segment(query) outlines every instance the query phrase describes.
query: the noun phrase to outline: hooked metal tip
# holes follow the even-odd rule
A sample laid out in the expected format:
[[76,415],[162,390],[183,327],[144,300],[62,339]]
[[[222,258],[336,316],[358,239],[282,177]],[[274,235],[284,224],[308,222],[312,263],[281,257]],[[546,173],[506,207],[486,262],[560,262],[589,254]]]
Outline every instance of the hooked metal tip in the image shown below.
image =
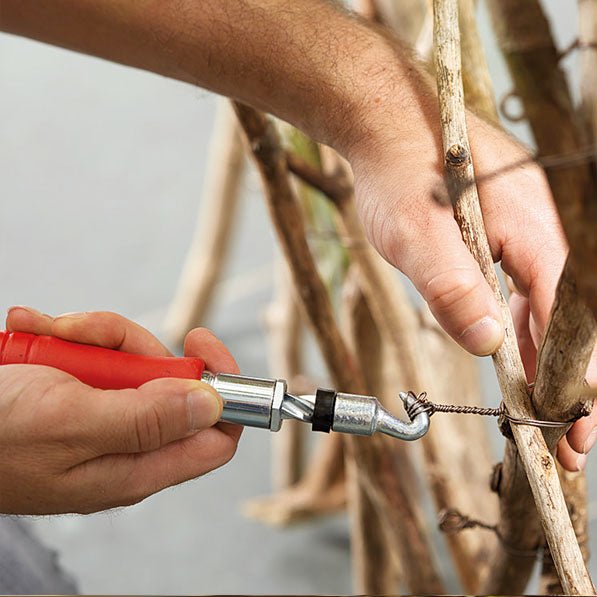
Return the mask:
[[[411,417],[411,421],[407,422],[400,419],[394,416],[380,406],[378,410],[376,430],[393,437],[407,441],[417,440],[426,434],[429,429],[430,423],[430,419],[429,414],[425,411],[418,412],[415,416]],[[409,411],[417,404],[416,398],[402,391],[399,395],[403,402],[406,410],[410,417]]]

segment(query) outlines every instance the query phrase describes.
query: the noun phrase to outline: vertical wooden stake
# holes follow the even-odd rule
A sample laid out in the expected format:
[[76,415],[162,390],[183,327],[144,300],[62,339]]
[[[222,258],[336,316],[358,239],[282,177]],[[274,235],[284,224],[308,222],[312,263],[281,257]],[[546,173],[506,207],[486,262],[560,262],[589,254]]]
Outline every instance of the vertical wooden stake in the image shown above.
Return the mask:
[[[276,269],[275,296],[266,313],[266,319],[270,349],[270,371],[274,377],[285,379],[291,384],[302,371],[302,345],[303,335],[302,318],[288,269],[283,261],[279,260]],[[305,425],[298,421],[290,420],[285,422],[281,430],[273,435],[272,482],[275,491],[281,491],[295,485],[302,476],[304,464],[304,453]],[[294,392],[295,388],[289,387],[289,391]]]
[[216,284],[224,267],[233,235],[233,225],[236,217],[245,162],[245,154],[237,122],[226,100],[221,99],[210,147],[210,159],[206,169],[207,174],[202,195],[201,206],[196,229],[179,282],[177,290],[169,310],[165,324],[166,332],[173,343],[181,344],[188,331],[203,321],[213,298]]

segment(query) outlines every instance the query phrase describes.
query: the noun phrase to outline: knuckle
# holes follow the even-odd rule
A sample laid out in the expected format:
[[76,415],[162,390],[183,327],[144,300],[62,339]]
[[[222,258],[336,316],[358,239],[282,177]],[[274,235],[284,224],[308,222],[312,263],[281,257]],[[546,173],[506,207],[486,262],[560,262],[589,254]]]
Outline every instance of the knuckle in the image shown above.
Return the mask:
[[141,452],[145,452],[155,450],[163,445],[164,437],[163,412],[159,406],[155,404],[144,404],[137,411],[134,420],[133,434],[136,450]]
[[448,312],[453,310],[456,306],[470,298],[481,289],[483,281],[479,273],[470,268],[454,268],[432,276],[425,286],[424,295],[429,305],[433,310],[441,312]]

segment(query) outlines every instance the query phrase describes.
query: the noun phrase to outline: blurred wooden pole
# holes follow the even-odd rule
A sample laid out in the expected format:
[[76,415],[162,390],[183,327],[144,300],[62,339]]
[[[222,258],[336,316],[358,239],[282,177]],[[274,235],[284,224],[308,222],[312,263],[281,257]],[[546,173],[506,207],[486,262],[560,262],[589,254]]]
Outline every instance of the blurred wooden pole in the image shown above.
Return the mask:
[[[303,332],[302,319],[291,278],[285,263],[280,259],[276,262],[274,299],[266,311],[266,322],[270,347],[270,369],[272,376],[287,380],[290,392],[297,391],[292,386],[294,380],[302,373],[303,367],[302,350]],[[295,485],[301,478],[304,467],[304,444],[306,428],[300,421],[287,420],[279,432],[272,436],[272,485],[275,491],[281,491]]]
[[[343,235],[348,238],[351,258],[361,273],[361,284],[378,327],[387,338],[395,362],[400,371],[404,387],[416,392],[429,391],[435,401],[440,402],[453,395],[452,383],[445,386],[435,372],[433,362],[422,341],[419,318],[397,277],[395,271],[375,250],[367,240],[357,214],[354,197],[344,191],[334,198],[339,214]],[[484,485],[487,495],[479,500],[479,486],[471,491],[469,471],[462,468],[463,460],[455,457],[468,447],[468,438],[456,430],[454,418],[440,417],[433,421],[430,431],[421,441],[425,455],[426,469],[431,491],[438,511],[455,508],[468,513],[477,512],[491,520],[496,514],[496,503],[489,491],[489,484]],[[467,592],[475,592],[487,569],[486,553],[493,540],[475,531],[448,535],[446,539],[461,580]],[[323,154],[326,172],[336,177],[338,190],[350,188],[350,173],[346,164],[327,151]],[[488,441],[487,437],[481,440],[486,445],[479,448],[480,454],[489,453]]]
[[[392,558],[392,550],[383,521],[366,492],[362,490],[355,491],[359,486],[359,474],[354,460],[347,460],[347,490],[353,493],[348,497],[352,507],[348,510],[353,533],[359,536],[353,548],[353,572],[356,582],[355,589],[357,593],[368,595],[385,595],[397,593],[398,572],[395,567],[398,558]],[[368,395],[380,396],[384,389],[382,340],[360,288],[357,271],[352,267],[346,280],[342,300],[342,317],[349,346],[353,354],[359,354]]]
[[237,122],[228,102],[222,98],[219,103],[215,126],[210,143],[209,159],[206,169],[206,177],[202,193],[200,209],[195,232],[178,285],[165,322],[166,333],[173,343],[180,345],[189,330],[203,322],[214,297],[215,288],[224,268],[233,236],[245,164],[245,155]]
[[[350,353],[338,329],[328,293],[318,273],[307,243],[302,215],[288,179],[287,161],[274,128],[264,115],[244,105],[235,102],[235,108],[264,183],[265,192],[272,219],[306,312],[335,386],[340,391],[365,393],[365,382],[358,363]],[[388,442],[394,442],[391,438],[375,436],[366,438],[348,437],[346,441],[350,449],[349,458],[354,458],[361,478],[359,485],[375,505],[387,528],[391,529],[390,538],[401,537],[396,532],[406,524],[410,540],[408,544],[392,542],[396,549],[407,549],[412,556],[408,566],[403,566],[406,584],[412,592],[430,593],[443,591],[443,586],[435,567],[424,530],[418,526],[419,519],[404,515],[403,489],[396,476],[395,465]],[[358,533],[353,539],[359,540]]]
[[478,30],[476,16],[476,8],[477,4],[475,0],[459,0],[459,19],[461,35],[462,63],[462,74],[466,105],[476,113],[490,122],[499,126],[499,118],[496,106],[492,80],[489,71],[481,38]]

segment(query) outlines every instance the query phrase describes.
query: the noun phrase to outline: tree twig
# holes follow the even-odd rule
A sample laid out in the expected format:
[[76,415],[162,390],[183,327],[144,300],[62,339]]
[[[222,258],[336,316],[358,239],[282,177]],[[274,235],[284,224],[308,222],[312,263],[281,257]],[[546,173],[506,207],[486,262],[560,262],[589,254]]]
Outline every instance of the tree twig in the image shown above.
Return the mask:
[[217,281],[223,269],[232,237],[243,175],[245,156],[237,122],[226,100],[221,100],[215,127],[210,146],[210,160],[206,169],[207,175],[202,194],[201,207],[195,232],[178,285],[175,296],[170,307],[165,324],[167,334],[174,343],[181,345],[188,331],[203,321],[212,301]]
[[[532,427],[515,425],[512,430],[524,469],[528,477],[539,514],[564,590],[572,594],[592,594],[593,587],[575,537],[557,475],[555,463],[546,446],[540,430]],[[467,136],[461,74],[457,0],[434,0],[434,23],[435,59],[447,176],[450,188],[458,189],[462,182],[474,176]],[[508,412],[515,417],[535,418],[526,389],[526,381],[509,310],[500,288],[486,236],[476,188],[472,186],[461,192],[454,202],[455,217],[461,229],[464,240],[479,264],[500,305],[506,330],[504,343],[493,357],[501,389]]]
[[[364,392],[364,380],[347,348],[337,327],[331,305],[325,287],[318,274],[307,244],[302,216],[289,183],[285,155],[280,147],[275,129],[262,114],[247,106],[235,102],[235,108],[264,183],[266,197],[274,225],[290,267],[295,284],[311,323],[322,354],[338,390]],[[366,487],[370,498],[395,538],[409,536],[409,542],[400,541],[393,542],[404,563],[405,582],[412,592],[441,592],[443,588],[431,557],[431,552],[423,529],[417,526],[419,519],[405,511],[406,502],[400,482],[396,475],[395,463],[385,438],[374,437],[368,438],[349,438],[349,446],[361,474],[366,476]]]
[[[428,366],[432,361],[421,339],[419,317],[398,280],[395,271],[374,249],[367,239],[357,214],[354,196],[349,196],[336,203],[339,210],[341,229],[351,240],[349,250],[352,259],[359,269],[361,284],[378,327],[387,338],[404,387],[420,392],[426,390],[437,396],[444,394],[446,388]],[[436,422],[422,441],[430,486],[437,510],[455,507],[490,518],[496,513],[494,500],[488,495],[486,500],[478,500],[475,492],[470,490],[470,477],[459,455],[464,449],[465,436],[454,431],[455,422],[444,419]],[[487,550],[492,544],[477,533],[463,533],[447,536],[450,551],[462,582],[468,592],[475,592],[487,569]],[[323,157],[325,166],[335,173],[335,177],[349,180],[350,175],[345,164],[335,156],[331,156],[326,152]],[[480,447],[481,454],[485,448]]]
[[[302,339],[303,341],[301,314],[286,265],[280,258],[277,262],[274,298],[266,313],[266,321],[270,345],[270,370],[273,376],[291,381],[302,373]],[[278,492],[295,485],[302,477],[304,466],[304,435],[306,430],[304,424],[299,421],[290,420],[285,422],[281,430],[273,435],[272,476],[272,485]],[[289,391],[295,391],[290,386]]]
[[[572,102],[547,20],[538,2],[531,0],[521,3],[510,0],[490,0],[489,5],[500,45],[507,59],[517,94],[521,100],[536,141],[539,155],[571,155],[583,149],[585,140],[578,130]],[[578,390],[582,383],[597,335],[597,328],[592,314],[579,296],[573,262],[569,258],[562,274],[546,332],[539,353],[533,404],[539,418],[555,420],[572,420],[583,406],[579,403]],[[540,540],[538,525],[534,522],[535,508],[520,468],[510,459],[504,463],[503,477],[510,490],[502,492],[503,512],[500,530],[510,543],[524,542],[527,546]],[[545,169],[551,189],[563,219],[581,218],[584,199],[589,190],[590,176],[586,160],[575,164],[569,162],[563,168]],[[531,572],[530,563],[522,567],[514,556],[504,552],[495,558],[488,590],[499,592],[517,592],[523,589]],[[553,450],[566,429],[544,430],[548,449]],[[577,222],[575,229],[584,224]]]
[[[355,578],[360,579],[360,587],[355,587],[358,592],[369,595],[384,595],[396,593],[396,582],[399,577],[399,572],[395,567],[399,562],[398,558],[392,558],[392,540],[379,513],[365,491],[353,491],[359,484],[359,474],[354,459],[347,462],[348,490],[355,492],[348,501],[354,505],[349,512],[352,530],[360,535],[360,540],[355,542],[353,554],[354,574]],[[381,336],[360,288],[357,269],[351,267],[346,278],[342,295],[342,311],[341,316],[346,332],[346,336],[352,353],[361,355],[360,361],[368,395],[380,396],[384,390],[383,369],[383,349]],[[415,492],[416,488],[409,485],[408,489]]]
[[476,5],[476,0],[459,0],[459,22],[461,34],[461,44],[462,70],[465,99],[467,106],[491,123],[499,125],[499,118],[495,103],[493,86],[487,65],[484,48],[478,30],[475,13]]
[[[523,103],[525,116],[529,122],[541,155],[554,155],[576,151],[584,147],[583,137],[575,117],[573,104],[564,73],[560,66],[560,54],[555,46],[548,22],[539,0],[488,0],[487,4],[491,14],[498,42],[506,59],[514,84],[516,93]],[[579,292],[585,299],[590,309],[597,315],[597,247],[594,231],[597,226],[597,211],[594,207],[594,195],[589,194],[588,170],[586,161],[578,164],[569,164],[565,167],[546,171],[558,210],[570,247],[571,266],[574,272],[583,272],[577,280]],[[587,50],[582,53],[585,58],[593,54],[593,50]]]
[[[558,470],[569,513],[585,562],[589,562],[588,535],[589,520],[587,502],[587,481],[584,473],[574,473],[563,470],[558,464]],[[562,595],[563,591],[548,546],[545,546],[538,594]]]

